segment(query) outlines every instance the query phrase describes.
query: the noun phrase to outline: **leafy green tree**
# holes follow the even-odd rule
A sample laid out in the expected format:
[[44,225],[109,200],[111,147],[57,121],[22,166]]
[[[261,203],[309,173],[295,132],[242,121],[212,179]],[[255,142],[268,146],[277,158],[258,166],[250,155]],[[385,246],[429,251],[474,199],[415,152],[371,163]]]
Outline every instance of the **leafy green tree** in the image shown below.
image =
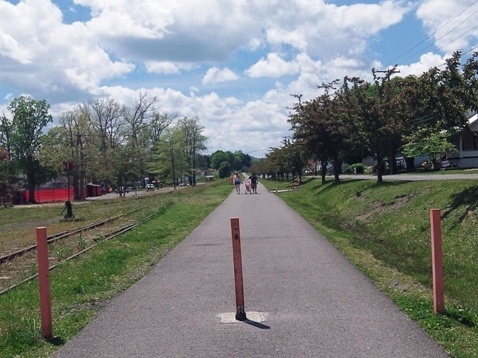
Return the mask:
[[456,146],[449,141],[450,135],[449,133],[441,132],[436,132],[426,135],[424,135],[422,139],[412,141],[404,145],[402,149],[404,155],[411,157],[422,156],[427,156],[432,163],[432,169],[439,169],[438,161],[444,154],[457,151]]
[[179,127],[175,126],[166,129],[154,149],[152,162],[148,165],[148,171],[158,176],[162,181],[172,183],[175,189],[178,183],[178,179],[185,173],[188,173],[188,159],[185,149],[185,139],[184,132]]
[[42,168],[38,159],[39,151],[44,137],[43,130],[48,123],[52,121],[52,116],[48,113],[49,105],[43,100],[39,101],[35,100],[28,96],[21,96],[10,101],[8,108],[13,115],[11,133],[11,147],[14,161],[26,176],[28,185],[29,195],[29,202],[34,203],[35,186],[44,179],[44,168]]
[[342,109],[348,113],[349,117],[347,124],[347,131],[351,137],[351,142],[358,146],[366,148],[376,161],[377,182],[383,182],[384,167],[383,165],[384,159],[388,154],[393,162],[394,150],[391,146],[396,146],[395,141],[400,132],[399,128],[396,124],[399,120],[393,110],[393,95],[389,87],[393,86],[388,80],[388,76],[379,79],[374,73],[375,83],[369,83],[357,78],[346,78],[340,96],[342,103]]
[[221,150],[218,150],[211,155],[211,167],[217,170],[218,170],[223,162],[228,162],[231,166],[231,164],[229,161],[229,157],[227,153]]
[[226,178],[230,176],[231,174],[231,169],[230,165],[227,161],[223,161],[225,162],[222,162],[220,166],[219,165],[218,174],[219,178]]
[[323,94],[315,99],[302,103],[299,99],[299,103],[294,107],[294,113],[290,116],[289,121],[294,131],[294,138],[300,142],[303,154],[316,161],[318,160],[321,165],[321,171],[322,183],[325,183],[326,170],[328,162],[331,161],[334,165],[334,172],[335,180],[338,181],[341,168],[341,162],[340,155],[347,146],[348,134],[343,124],[343,120],[348,120],[348,117],[343,114],[347,112],[341,109],[339,100],[332,95],[331,92],[339,81],[335,81],[321,86],[324,90]]
[[14,192],[15,176],[15,171],[11,161],[11,142],[12,122],[4,114],[0,118],[0,196],[7,197],[12,197]]

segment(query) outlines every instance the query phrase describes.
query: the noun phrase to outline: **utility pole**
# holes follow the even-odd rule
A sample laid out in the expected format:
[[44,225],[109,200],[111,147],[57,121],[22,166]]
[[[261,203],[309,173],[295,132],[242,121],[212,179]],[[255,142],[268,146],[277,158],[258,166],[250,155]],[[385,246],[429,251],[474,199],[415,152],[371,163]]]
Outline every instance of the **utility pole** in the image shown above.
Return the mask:
[[374,74],[374,79],[378,79],[378,76],[376,76],[376,73],[386,73],[385,78],[388,80],[390,80],[391,75],[398,73],[401,71],[396,69],[397,65],[396,64],[393,68],[385,70],[378,70],[374,68],[372,70],[373,76]]
[[[372,70],[374,79],[379,87],[379,93],[382,102],[383,95],[384,85],[385,81],[389,82],[390,78],[393,74],[400,73],[400,71],[396,69],[397,65],[396,64],[393,68],[385,70],[376,70],[374,67]],[[389,166],[390,174],[396,174],[396,156],[393,149],[393,144],[390,140],[388,144],[389,156]],[[378,73],[385,73],[385,76],[381,78],[376,75]],[[385,101],[387,103],[390,101],[387,95],[388,91],[385,95],[386,96]],[[380,85],[378,85],[378,80],[381,79]],[[381,166],[382,163],[377,163],[377,166]]]

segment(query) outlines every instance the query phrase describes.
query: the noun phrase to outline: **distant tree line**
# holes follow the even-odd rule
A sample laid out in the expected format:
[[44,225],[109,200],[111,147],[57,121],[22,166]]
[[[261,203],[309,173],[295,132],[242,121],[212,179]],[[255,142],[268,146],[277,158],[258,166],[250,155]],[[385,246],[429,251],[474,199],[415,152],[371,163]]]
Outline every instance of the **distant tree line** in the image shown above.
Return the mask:
[[289,175],[300,176],[310,161],[319,163],[320,174],[324,183],[328,167],[332,166],[335,178],[338,182],[342,163],[357,163],[368,157],[373,158],[378,182],[381,182],[386,162],[391,175],[396,172],[396,158],[398,154],[404,154],[408,171],[415,170],[413,157],[417,155],[428,155],[435,152],[447,152],[456,149],[450,140],[457,131],[469,131],[467,119],[470,111],[478,111],[478,51],[461,65],[462,54],[456,51],[443,66],[431,68],[420,76],[392,77],[397,72],[395,67],[384,71],[372,70],[373,82],[368,82],[356,77],[347,77],[320,86],[321,95],[311,100],[301,101],[301,95],[295,96],[298,100],[292,109],[289,118],[293,135],[291,139],[285,139],[280,148],[272,148],[268,155],[252,169],[257,172],[287,179]]
[[204,128],[197,117],[186,117],[180,118],[168,113],[162,113],[157,110],[158,100],[141,92],[132,106],[121,105],[112,98],[98,98],[90,102],[77,104],[73,109],[62,114],[59,119],[59,124],[44,132],[47,125],[52,123],[52,117],[48,112],[50,107],[44,100],[35,100],[28,96],[21,96],[11,101],[8,109],[11,113],[10,117],[3,113],[0,117],[0,196],[11,197],[20,185],[20,179],[24,178],[30,192],[29,198],[33,203],[35,186],[49,179],[64,175],[71,176],[75,199],[83,199],[85,183],[99,183],[106,187],[116,187],[135,182],[141,182],[145,178],[152,177],[175,186],[180,178],[186,178],[188,184],[196,185],[196,170],[209,168],[208,157],[201,154],[206,150],[206,138],[203,134]]

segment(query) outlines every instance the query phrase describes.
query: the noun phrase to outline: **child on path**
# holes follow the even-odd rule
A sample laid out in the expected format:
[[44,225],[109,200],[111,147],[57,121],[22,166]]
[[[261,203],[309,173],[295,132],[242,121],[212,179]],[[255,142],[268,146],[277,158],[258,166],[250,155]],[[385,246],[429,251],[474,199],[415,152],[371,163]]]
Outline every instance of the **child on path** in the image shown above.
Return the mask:
[[246,179],[244,183],[245,185],[245,193],[248,194],[248,193],[251,194],[251,177],[250,177]]

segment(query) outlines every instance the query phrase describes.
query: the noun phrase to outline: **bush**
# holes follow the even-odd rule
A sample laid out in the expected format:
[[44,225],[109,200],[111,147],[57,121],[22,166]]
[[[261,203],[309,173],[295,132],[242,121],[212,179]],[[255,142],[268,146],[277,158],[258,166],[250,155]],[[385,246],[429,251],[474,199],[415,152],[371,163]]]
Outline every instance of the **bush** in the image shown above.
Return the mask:
[[229,177],[231,173],[230,164],[227,162],[222,162],[218,170],[218,174],[219,178],[225,178]]
[[360,163],[356,163],[351,165],[344,170],[344,174],[364,174],[365,170],[365,168],[364,164]]

